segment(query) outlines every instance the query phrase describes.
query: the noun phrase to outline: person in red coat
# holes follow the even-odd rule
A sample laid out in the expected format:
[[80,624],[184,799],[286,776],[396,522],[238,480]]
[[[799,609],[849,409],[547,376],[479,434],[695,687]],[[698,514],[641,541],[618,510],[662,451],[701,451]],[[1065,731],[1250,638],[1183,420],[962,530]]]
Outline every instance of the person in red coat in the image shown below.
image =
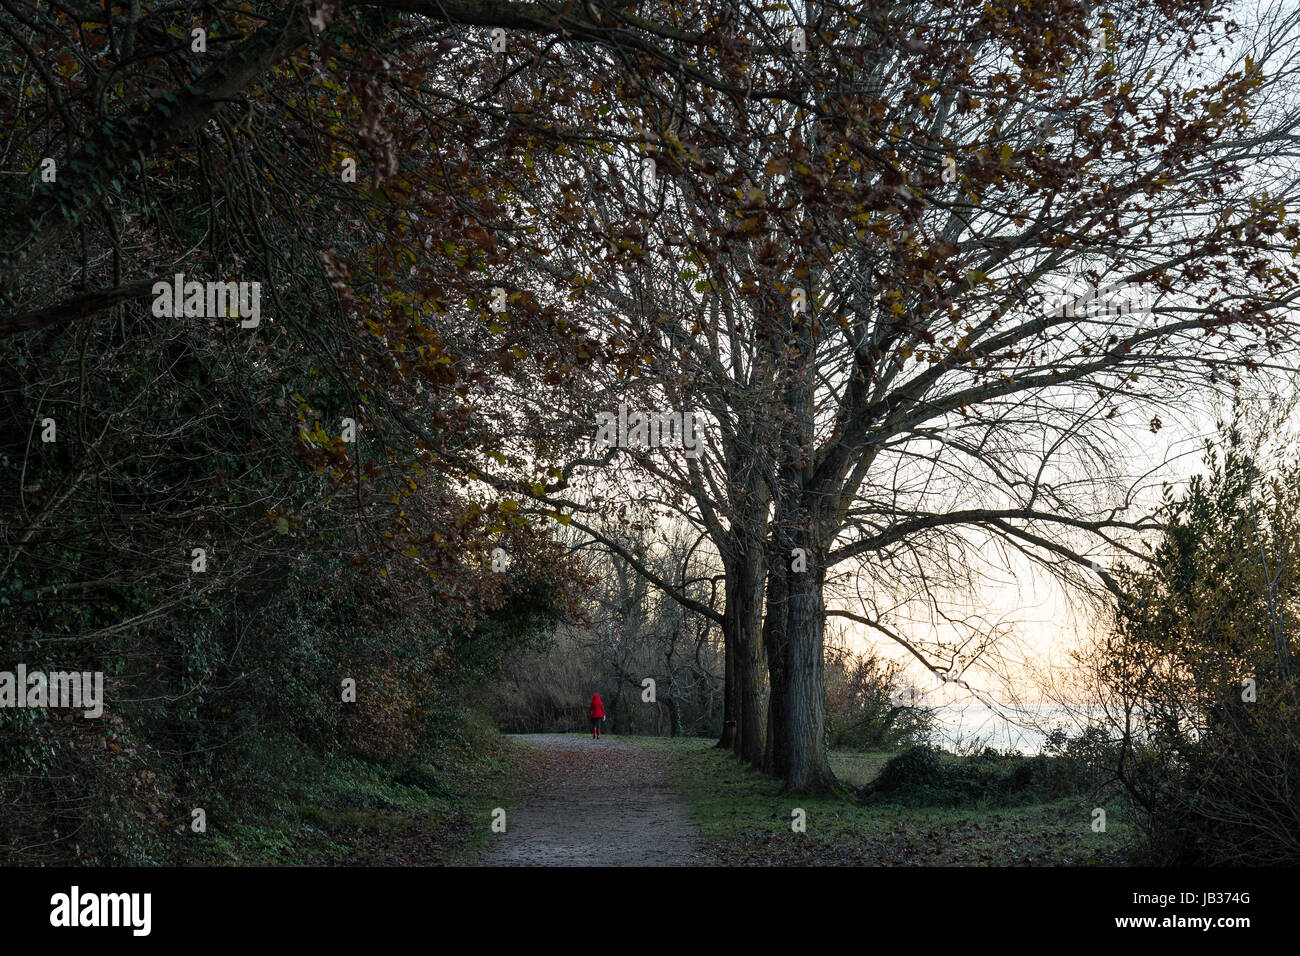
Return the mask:
[[605,716],[605,712],[603,703],[598,693],[593,693],[591,700],[589,715],[591,719],[591,724],[592,734],[594,739],[599,739],[600,735],[601,724]]

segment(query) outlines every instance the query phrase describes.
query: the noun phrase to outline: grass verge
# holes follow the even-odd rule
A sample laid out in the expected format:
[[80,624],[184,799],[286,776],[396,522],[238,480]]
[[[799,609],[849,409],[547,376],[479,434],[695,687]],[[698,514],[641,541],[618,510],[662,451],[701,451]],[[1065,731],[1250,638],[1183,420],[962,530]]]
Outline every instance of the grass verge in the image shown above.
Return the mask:
[[[688,800],[713,862],[726,865],[941,865],[988,866],[1011,865],[1125,865],[1132,830],[1119,807],[1108,807],[1106,832],[1092,831],[1092,801],[1082,796],[1011,807],[989,805],[958,808],[903,807],[884,804],[864,806],[849,798],[783,796],[780,783],[750,769],[729,752],[717,751],[712,740],[645,738],[641,741],[668,754],[673,778]],[[857,786],[870,782],[893,753],[875,752],[859,754],[835,753],[830,761],[842,781]],[[796,810],[804,811],[805,833],[792,830]]]

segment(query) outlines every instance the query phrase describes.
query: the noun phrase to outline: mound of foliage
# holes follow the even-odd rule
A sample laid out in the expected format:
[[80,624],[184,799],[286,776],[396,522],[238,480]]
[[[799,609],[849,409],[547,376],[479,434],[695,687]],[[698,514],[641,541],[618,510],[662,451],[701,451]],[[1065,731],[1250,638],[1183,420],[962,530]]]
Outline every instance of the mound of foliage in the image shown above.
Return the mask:
[[1089,781],[1077,763],[1069,757],[998,752],[990,747],[971,757],[952,757],[929,745],[919,745],[906,750],[886,763],[876,779],[859,790],[858,797],[865,804],[888,804],[908,807],[989,805],[1008,806],[1051,800],[1083,791]]

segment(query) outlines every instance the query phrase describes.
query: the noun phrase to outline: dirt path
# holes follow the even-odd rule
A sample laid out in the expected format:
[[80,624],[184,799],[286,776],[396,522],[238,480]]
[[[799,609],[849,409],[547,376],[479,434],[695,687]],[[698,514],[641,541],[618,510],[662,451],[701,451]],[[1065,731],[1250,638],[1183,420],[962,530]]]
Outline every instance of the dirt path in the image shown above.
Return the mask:
[[698,834],[689,819],[686,802],[670,783],[662,754],[631,742],[604,736],[599,742],[581,734],[513,736],[543,751],[537,786],[519,808],[507,814],[506,833],[495,834],[479,865],[496,866],[679,866],[697,863]]

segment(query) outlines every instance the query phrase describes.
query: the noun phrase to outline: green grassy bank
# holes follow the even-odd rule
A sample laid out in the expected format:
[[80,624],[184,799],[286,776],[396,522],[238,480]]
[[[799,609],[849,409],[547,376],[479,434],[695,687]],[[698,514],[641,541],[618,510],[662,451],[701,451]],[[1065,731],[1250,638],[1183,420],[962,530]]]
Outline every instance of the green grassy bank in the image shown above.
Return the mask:
[[[959,807],[894,805],[884,801],[866,806],[851,798],[782,796],[780,783],[745,767],[734,755],[716,750],[712,740],[641,738],[646,744],[669,754],[674,780],[691,803],[693,815],[717,864],[744,865],[1125,865],[1133,832],[1119,807],[1107,807],[1106,832],[1092,831],[1094,801],[1084,794],[1006,806],[994,800]],[[841,780],[856,788],[872,782],[894,754],[889,752],[832,753],[832,767]],[[806,832],[792,830],[795,809],[805,811]]]

